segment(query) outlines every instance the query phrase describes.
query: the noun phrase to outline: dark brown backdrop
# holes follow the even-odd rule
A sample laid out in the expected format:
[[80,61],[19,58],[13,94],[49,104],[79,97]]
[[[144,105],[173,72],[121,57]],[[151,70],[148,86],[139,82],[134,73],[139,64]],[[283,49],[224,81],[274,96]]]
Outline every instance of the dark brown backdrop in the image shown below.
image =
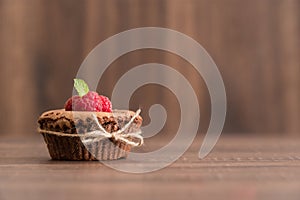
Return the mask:
[[[300,0],[156,0],[146,1],[132,0],[75,0],[0,0],[0,72],[1,76],[0,83],[1,94],[0,105],[0,134],[35,134],[37,115],[48,109],[61,107],[70,95],[72,88],[72,80],[85,56],[100,42],[112,35],[128,29],[146,26],[156,26],[174,29],[192,37],[205,47],[217,64],[224,79],[228,100],[228,114],[224,132],[298,134],[300,130],[300,87],[300,57]],[[130,53],[114,62],[100,83],[99,91],[109,96],[113,85],[123,71],[138,64],[149,62],[158,62],[170,65],[179,70],[190,79],[194,88],[201,91],[198,96],[202,112],[201,131],[205,131],[209,120],[210,106],[207,91],[201,77],[194,76],[193,69],[183,60],[172,54],[151,50]],[[133,108],[139,103],[146,107],[157,100],[172,108],[176,103],[171,94],[164,89],[151,86],[139,90],[132,101]],[[179,109],[170,109],[174,117]]]

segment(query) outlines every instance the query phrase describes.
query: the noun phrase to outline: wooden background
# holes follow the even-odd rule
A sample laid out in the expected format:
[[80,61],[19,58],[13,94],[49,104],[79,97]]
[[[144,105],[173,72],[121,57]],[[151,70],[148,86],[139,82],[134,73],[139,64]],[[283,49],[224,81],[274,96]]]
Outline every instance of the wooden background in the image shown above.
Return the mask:
[[[224,132],[232,133],[299,134],[300,128],[300,21],[300,0],[150,0],[146,1],[132,0],[26,0],[0,0],[0,89],[1,93],[0,104],[0,134],[35,134],[36,120],[43,111],[54,108],[60,108],[71,94],[72,82],[82,61],[97,44],[110,36],[128,29],[147,26],[165,27],[179,31],[192,37],[205,47],[217,64],[225,82],[228,101],[228,111]],[[188,63],[174,55],[153,50],[132,52],[114,62],[99,85],[99,92],[110,96],[112,87],[122,71],[139,64],[150,62],[158,62],[172,66],[189,78],[193,87],[200,91],[198,95],[200,102],[202,118],[200,132],[206,131],[210,114],[208,93],[200,76],[193,75],[193,70]],[[132,102],[132,109],[138,103],[146,107],[156,101],[173,108],[176,103],[165,89],[149,86],[142,89]],[[170,115],[175,116],[179,109],[169,109]],[[172,128],[174,117],[169,120],[166,128]]]

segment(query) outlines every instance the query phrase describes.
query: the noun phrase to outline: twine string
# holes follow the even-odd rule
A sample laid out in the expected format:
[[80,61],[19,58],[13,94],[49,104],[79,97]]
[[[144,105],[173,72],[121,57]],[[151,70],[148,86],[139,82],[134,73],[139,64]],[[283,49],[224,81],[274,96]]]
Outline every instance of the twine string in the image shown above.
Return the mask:
[[[86,133],[87,135],[97,137],[92,139],[91,138],[82,140],[84,143],[88,143],[102,140],[104,138],[112,138],[116,140],[117,141],[122,141],[126,143],[127,144],[134,146],[141,146],[144,142],[143,138],[141,135],[142,132],[140,130],[135,132],[123,134],[123,132],[127,130],[134,121],[137,116],[139,116],[141,109],[138,109],[135,114],[131,119],[124,127],[117,131],[116,132],[108,133],[99,122],[95,114],[92,115],[96,124],[99,129],[91,132]],[[139,142],[132,141],[131,138],[139,140],[137,141]]]
[[[115,132],[110,133],[106,131],[103,127],[99,122],[95,114],[92,115],[96,123],[97,127],[99,130],[88,132],[84,134],[79,134],[79,135],[82,139],[81,141],[85,144],[87,143],[91,143],[95,142],[100,141],[107,138],[111,138],[117,141],[121,141],[132,146],[139,146],[143,145],[144,141],[142,136],[140,135],[142,134],[141,130],[140,130],[133,132],[124,134],[123,132],[127,130],[133,122],[138,115],[140,114],[141,110],[142,109],[138,109],[135,114],[127,124],[121,129]],[[53,134],[57,135],[74,137],[79,136],[77,135],[73,134],[69,134],[52,131],[46,130],[38,129],[39,132],[45,132],[43,133]],[[94,137],[92,138],[89,137]]]

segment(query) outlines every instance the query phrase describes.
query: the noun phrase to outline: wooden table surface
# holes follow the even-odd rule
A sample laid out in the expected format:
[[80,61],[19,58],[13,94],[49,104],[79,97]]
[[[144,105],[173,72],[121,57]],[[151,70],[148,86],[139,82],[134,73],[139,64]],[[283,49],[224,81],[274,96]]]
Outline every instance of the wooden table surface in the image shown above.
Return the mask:
[[[111,200],[118,199],[190,199],[241,199],[245,200],[256,199],[284,199],[289,200],[300,199],[300,138],[270,138],[238,136],[229,136],[223,135],[211,154],[203,160],[196,158],[201,142],[198,138],[185,154],[178,160],[170,166],[155,172],[143,174],[129,174],[114,170],[96,161],[90,162],[51,161],[42,138],[13,139],[0,137],[0,200],[21,199],[53,199],[81,199],[107,199]],[[149,148],[161,144],[162,140],[147,143]],[[140,163],[145,166],[151,163]],[[125,162],[121,160],[114,162]]]

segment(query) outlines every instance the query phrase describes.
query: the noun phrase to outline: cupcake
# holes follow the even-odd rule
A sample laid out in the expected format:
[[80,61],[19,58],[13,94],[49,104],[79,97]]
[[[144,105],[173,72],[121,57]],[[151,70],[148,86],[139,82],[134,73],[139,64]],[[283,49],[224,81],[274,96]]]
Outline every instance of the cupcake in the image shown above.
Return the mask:
[[143,142],[140,129],[143,120],[139,114],[140,110],[136,112],[125,110],[112,110],[112,105],[108,98],[97,93],[89,91],[87,84],[82,80],[78,79],[74,79],[74,86],[78,93],[78,95],[69,98],[65,104],[65,109],[51,110],[43,113],[38,120],[38,131],[43,137],[48,149],[51,158],[55,160],[113,160],[121,158],[126,158],[132,147],[141,146]]

